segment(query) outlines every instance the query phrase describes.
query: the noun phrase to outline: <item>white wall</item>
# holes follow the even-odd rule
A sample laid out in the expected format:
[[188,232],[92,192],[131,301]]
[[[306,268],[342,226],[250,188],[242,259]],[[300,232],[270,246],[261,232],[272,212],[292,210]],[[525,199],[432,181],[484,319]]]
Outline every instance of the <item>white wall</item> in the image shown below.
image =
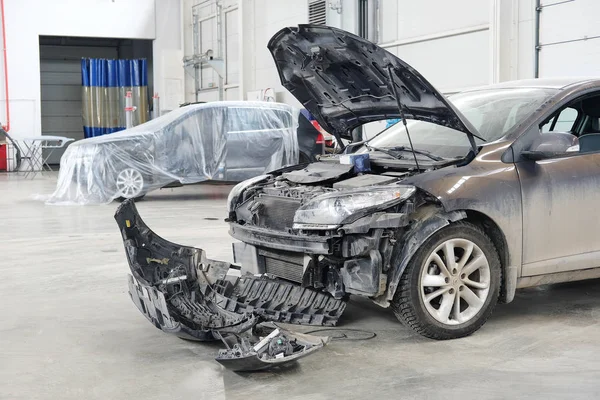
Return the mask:
[[[441,91],[450,92],[483,84],[534,77],[535,35],[535,0],[455,0],[451,1],[423,0],[416,2],[408,0],[379,0],[381,11],[380,45],[389,49],[416,68]],[[563,30],[561,23],[555,25],[554,32]],[[401,42],[400,46],[393,46],[394,42]]]
[[298,105],[296,99],[286,90],[281,86],[278,74],[272,56],[267,48],[268,41],[275,33],[284,27],[308,22],[308,7],[306,1],[288,0],[282,0],[275,2],[267,0],[253,0],[255,20],[254,24],[244,27],[244,34],[252,30],[251,34],[255,39],[251,53],[253,69],[245,71],[245,91],[271,88],[275,90],[278,101]]
[[540,14],[540,34],[539,71],[540,77],[559,76],[600,76],[600,26],[598,22],[598,16],[600,12],[600,2],[596,0],[580,0],[569,2],[562,2],[542,0],[542,10]]
[[[443,92],[449,93],[476,86],[510,80],[531,78],[535,76],[536,0],[379,0],[379,22],[378,43],[416,68],[435,86]],[[241,87],[228,98],[244,98],[245,93],[271,87],[278,91],[278,100],[294,104],[298,104],[281,86],[271,57],[265,47],[270,36],[282,27],[308,22],[308,0],[237,0],[238,6],[237,18],[238,28],[228,41],[236,42],[234,47],[239,55],[235,60],[235,80]],[[599,29],[595,17],[600,9],[598,0],[581,0],[565,2],[542,0],[542,5],[546,5],[541,14],[540,76],[600,74],[600,48]],[[357,0],[338,0],[342,7],[342,13],[327,8],[328,24],[356,33],[357,25]],[[186,23],[186,55],[191,53],[191,20]],[[188,101],[193,98],[193,81],[191,73],[186,77]],[[201,100],[216,100],[218,92],[214,90],[202,94]],[[552,42],[585,39],[568,44],[547,45]],[[202,0],[184,0],[190,4]],[[330,0],[328,4],[339,2]]]
[[[429,0],[379,0],[379,43],[417,69],[440,90],[450,92],[490,83],[494,79],[492,65],[495,46],[490,31],[495,2],[518,0],[455,0],[451,1]],[[235,60],[236,82],[240,85],[234,96],[228,95],[225,99],[244,99],[247,92],[270,88],[276,89],[277,100],[296,105],[297,101],[281,86],[272,58],[266,47],[271,36],[281,28],[308,22],[308,0],[238,0],[237,22],[239,27],[227,40],[228,48],[234,47],[239,55]],[[327,24],[356,33],[358,22],[358,0],[340,0],[342,12],[327,7]],[[185,0],[184,5],[186,15],[184,39],[186,55],[192,55],[191,6],[203,0]],[[186,101],[194,101],[193,68],[186,75]],[[200,100],[209,101],[218,99],[218,90],[205,87],[206,91],[200,95]],[[215,86],[217,81],[215,74],[210,69],[202,75],[205,85],[208,80]],[[210,34],[203,28],[204,37]],[[235,23],[233,19],[228,19],[229,24]],[[229,5],[236,0],[227,0]]]
[[[182,88],[175,94],[177,85],[167,79],[184,80],[181,64],[181,0],[10,0],[5,2],[5,11],[8,69],[10,95],[11,133],[16,136],[36,136],[41,134],[39,35],[124,38],[137,39],[154,39],[154,72],[155,91],[183,99]],[[5,100],[3,79],[0,79],[0,120],[5,121],[4,108]],[[0,62],[0,72],[4,77],[4,72]]]
[[535,56],[535,0],[492,0],[492,20],[491,24],[492,56],[491,60],[493,71],[492,83],[510,80],[533,78],[535,74],[534,62]]
[[176,108],[185,101],[184,88],[184,82],[185,76],[183,66],[183,27],[182,23],[183,13],[183,0],[155,0],[156,8],[155,39],[153,43],[154,91],[159,94],[161,114]]
[[380,45],[395,54],[415,68],[438,89],[444,92],[451,92],[475,86],[487,84],[490,80],[490,38],[489,34],[491,1],[481,0],[456,0],[450,1],[428,0],[415,1],[409,0],[380,0]]
[[[223,33],[226,44],[226,57],[227,75],[225,85],[225,100],[233,100],[246,99],[247,92],[269,88],[275,89],[278,101],[297,105],[299,104],[281,85],[271,56],[266,47],[271,36],[285,26],[292,26],[308,22],[308,0],[220,0],[226,12],[222,22],[225,26]],[[356,18],[357,0],[341,0],[343,13],[339,14],[328,7],[328,24],[355,32],[357,23]],[[208,16],[215,9],[206,6],[205,0],[184,0],[184,28],[185,56],[193,55],[192,5],[203,4],[200,8],[202,17]],[[216,87],[218,80],[217,74],[206,66],[202,73],[203,89],[199,97],[200,102],[218,100],[218,91]],[[202,51],[216,46],[216,21],[203,21],[201,29],[202,41]],[[193,76],[194,72],[192,67],[186,69],[185,101],[195,101]]]
[[[276,92],[277,101],[299,106],[299,102],[282,86],[272,57],[267,48],[267,43],[276,32],[285,27],[308,23],[308,0],[242,0],[242,9],[240,13],[242,20],[240,21],[243,40],[243,53],[241,65],[242,71],[241,77],[240,100],[247,92],[271,88]],[[357,0],[341,0],[342,8],[341,15],[328,7],[327,12],[327,24],[338,27],[355,33],[357,23],[356,16]]]
[[535,39],[535,0],[517,0],[518,5],[514,5],[516,0],[513,0],[513,6],[517,11],[516,16],[513,16],[511,25],[513,29],[516,29],[516,33],[512,33],[512,37],[516,37],[516,42],[511,46],[514,59],[510,70],[517,71],[505,79],[525,79],[534,77]]
[[[268,41],[272,35],[284,26],[291,26],[308,22],[308,11],[307,0],[228,0],[221,1],[224,11],[222,36],[225,41],[226,76],[224,100],[245,99],[248,91],[270,88],[275,89],[279,101],[296,104],[296,100],[282,88],[271,56],[266,47]],[[202,72],[202,84],[203,88],[198,100],[203,101],[218,100],[218,76],[211,68],[205,67]],[[184,23],[185,55],[190,57],[193,53],[192,5],[203,4],[203,0],[184,0]],[[201,51],[216,48],[216,18],[202,22],[201,29]],[[193,68],[189,67],[186,71],[186,101],[195,101],[193,74]],[[207,18],[216,9],[206,6],[199,6],[200,18]]]

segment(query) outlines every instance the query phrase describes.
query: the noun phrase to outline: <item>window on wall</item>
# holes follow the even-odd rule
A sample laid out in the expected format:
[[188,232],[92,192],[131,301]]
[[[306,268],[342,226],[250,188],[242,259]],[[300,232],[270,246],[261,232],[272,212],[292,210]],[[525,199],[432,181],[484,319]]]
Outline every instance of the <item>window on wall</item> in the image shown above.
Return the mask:
[[326,6],[327,0],[316,0],[309,3],[309,23],[314,24],[321,24],[326,25]]

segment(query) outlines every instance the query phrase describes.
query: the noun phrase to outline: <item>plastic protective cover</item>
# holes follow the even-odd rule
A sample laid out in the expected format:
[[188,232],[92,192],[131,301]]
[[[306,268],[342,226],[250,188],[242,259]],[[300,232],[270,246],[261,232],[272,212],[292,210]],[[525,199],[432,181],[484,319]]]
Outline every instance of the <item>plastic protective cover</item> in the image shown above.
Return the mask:
[[173,183],[190,184],[209,180],[240,181],[289,165],[296,164],[299,156],[297,132],[299,110],[285,104],[268,102],[214,102],[186,106],[155,119],[127,130],[75,142],[68,147],[61,159],[59,176],[55,192],[45,202],[49,204],[92,204],[107,203],[119,197],[137,197],[150,191]]

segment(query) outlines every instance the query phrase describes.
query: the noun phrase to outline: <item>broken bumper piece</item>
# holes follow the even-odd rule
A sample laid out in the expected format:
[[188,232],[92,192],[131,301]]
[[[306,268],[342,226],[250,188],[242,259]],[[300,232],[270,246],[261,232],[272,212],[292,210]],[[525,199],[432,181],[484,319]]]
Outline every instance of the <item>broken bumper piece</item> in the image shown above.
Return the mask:
[[289,363],[306,356],[322,348],[330,339],[326,337],[319,337],[288,331],[282,328],[277,327],[263,337],[254,337],[253,340],[240,339],[232,346],[226,349],[220,350],[216,360],[230,370],[241,372],[262,370]]
[[[335,325],[347,305],[344,301],[335,299],[325,293],[317,292],[286,281],[243,273],[241,267],[225,262],[207,259],[204,250],[178,245],[161,238],[148,228],[139,215],[133,201],[127,200],[120,205],[116,212],[115,217],[123,237],[126,253],[132,274],[129,278],[129,292],[134,303],[146,318],[157,328],[185,339],[201,341],[222,340],[228,347],[218,355],[217,361],[229,368],[242,371],[266,368],[295,360],[321,348],[325,342],[323,338],[294,333],[278,328],[279,333],[268,340],[267,347],[255,348],[265,338],[255,332],[266,329],[258,324],[268,321],[312,325]],[[271,341],[289,343],[283,352],[273,353]]]

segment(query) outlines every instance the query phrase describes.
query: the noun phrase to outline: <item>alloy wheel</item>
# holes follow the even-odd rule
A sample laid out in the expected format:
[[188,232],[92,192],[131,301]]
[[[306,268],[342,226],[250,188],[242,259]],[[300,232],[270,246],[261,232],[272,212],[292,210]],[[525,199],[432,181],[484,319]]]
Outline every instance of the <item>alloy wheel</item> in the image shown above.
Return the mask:
[[454,238],[443,242],[429,255],[421,270],[419,293],[427,311],[434,319],[443,324],[450,325],[457,325],[467,322],[477,315],[484,305],[489,294],[491,275],[488,261],[482,250],[474,243],[467,239]]
[[128,168],[123,170],[118,174],[116,182],[117,190],[119,196],[126,198],[135,198],[142,195],[144,184],[144,180],[142,174],[137,170],[132,168]]

